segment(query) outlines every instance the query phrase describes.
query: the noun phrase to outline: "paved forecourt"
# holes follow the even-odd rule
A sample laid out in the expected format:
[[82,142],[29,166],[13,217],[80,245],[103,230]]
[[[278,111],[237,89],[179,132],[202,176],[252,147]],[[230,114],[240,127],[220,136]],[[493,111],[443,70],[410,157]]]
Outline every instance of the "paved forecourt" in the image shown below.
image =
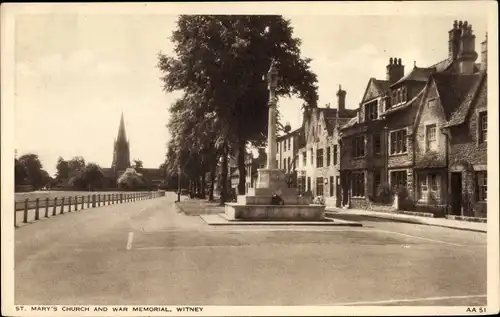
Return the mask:
[[363,227],[275,226],[209,226],[198,216],[186,216],[174,207],[175,196],[170,193],[166,197],[120,205],[112,205],[33,224],[16,230],[16,304],[166,304],[236,305],[484,305],[486,301],[486,234],[385,221],[363,221]]

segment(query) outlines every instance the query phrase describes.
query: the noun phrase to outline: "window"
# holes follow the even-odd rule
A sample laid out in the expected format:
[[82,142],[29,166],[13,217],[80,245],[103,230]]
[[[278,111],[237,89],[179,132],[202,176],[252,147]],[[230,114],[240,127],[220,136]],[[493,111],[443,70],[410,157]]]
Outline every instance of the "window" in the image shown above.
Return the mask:
[[329,196],[332,197],[334,196],[334,177],[332,176],[330,176],[329,183]]
[[287,168],[286,166],[287,171],[291,171],[292,167],[291,169],[291,159],[289,156],[287,159]]
[[307,165],[307,152],[305,151],[302,153],[303,167],[306,167]]
[[305,184],[306,186],[306,177],[304,176],[299,176],[297,180],[298,184],[297,185],[299,193],[302,193],[306,191]]
[[309,177],[307,177],[307,186],[306,191],[312,191],[311,188],[311,178]]
[[487,113],[485,112],[481,112],[479,116],[479,142],[482,143],[487,142]]
[[418,177],[418,199],[421,200],[425,200],[427,197],[428,190],[427,175],[425,174],[419,174]]
[[353,157],[355,157],[355,158],[364,156],[364,136],[360,136],[353,139],[353,143],[352,147],[353,153]]
[[287,159],[283,159],[283,165],[282,169],[286,169],[285,170],[287,169],[286,160]]
[[339,146],[335,145],[333,147],[333,164],[336,165],[337,165],[338,151],[338,147]]
[[373,137],[373,150],[374,154],[380,154],[381,152],[381,135],[379,134],[374,134]]
[[378,118],[378,104],[376,100],[374,101],[369,103],[365,105],[365,121],[370,121]]
[[311,164],[313,167],[314,163],[314,153],[313,149],[310,149],[310,156]]
[[429,108],[433,108],[435,105],[436,100],[435,99],[432,99],[428,100],[428,106]]
[[406,87],[402,87],[401,90],[401,98],[402,102],[406,102],[407,100],[407,96]]
[[407,149],[406,137],[407,133],[405,128],[400,130],[391,132],[390,135],[390,154],[395,154],[406,153]]
[[324,160],[323,155],[323,149],[317,149],[316,162],[316,166],[319,167],[323,167]]
[[364,174],[363,172],[359,172],[357,173],[353,173],[351,178],[352,184],[352,196],[355,197],[364,197],[365,195],[364,180]]
[[406,187],[407,185],[407,171],[405,170],[403,171],[395,171],[391,172],[391,186],[394,187]]
[[437,125],[434,124],[426,126],[426,141],[427,151],[433,151],[437,149],[436,130],[436,126]]
[[386,111],[391,108],[391,98],[390,96],[386,96],[385,99],[385,109]]
[[324,186],[323,182],[323,178],[321,177],[317,177],[316,180],[316,196],[323,196],[323,186]]
[[396,105],[398,103],[397,100],[397,93],[394,89],[394,91],[392,91],[392,105]]
[[479,173],[478,171],[476,175],[477,179],[477,193],[478,201],[486,201],[487,199],[487,172],[485,171],[480,171]]
[[429,174],[429,179],[431,191],[437,192],[438,190],[438,186],[437,175],[435,174]]
[[331,156],[330,147],[327,147],[326,149],[327,153],[325,154],[327,154],[327,158],[325,159],[327,159],[326,166],[330,166],[331,160]]
[[373,186],[374,184],[374,193],[377,194],[378,187],[380,186],[381,182],[381,171],[379,170],[375,170],[373,175],[374,179]]
[[289,138],[288,141],[288,150],[291,150],[291,138]]
[[284,153],[287,149],[286,144],[286,140],[284,140],[283,143],[283,151]]

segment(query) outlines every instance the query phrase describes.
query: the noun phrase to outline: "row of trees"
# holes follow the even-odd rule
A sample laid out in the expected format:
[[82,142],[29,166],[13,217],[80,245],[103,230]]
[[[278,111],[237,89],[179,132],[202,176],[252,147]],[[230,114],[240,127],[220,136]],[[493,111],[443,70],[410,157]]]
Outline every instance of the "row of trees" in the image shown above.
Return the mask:
[[16,187],[24,185],[28,185],[31,189],[36,190],[46,187],[50,187],[71,188],[81,190],[92,190],[112,186],[116,186],[121,189],[143,189],[148,184],[141,173],[143,166],[142,160],[135,160],[132,168],[128,169],[117,179],[107,179],[99,165],[94,163],[86,163],[84,158],[80,156],[75,157],[69,160],[65,160],[59,156],[56,167],[57,172],[54,178],[50,176],[46,170],[44,170],[41,162],[37,154],[30,153],[15,159],[15,183]]
[[[277,61],[278,79],[277,95],[289,97],[295,95],[302,99],[306,110],[317,106],[317,77],[310,69],[310,59],[302,58],[300,52],[300,39],[293,37],[293,30],[289,21],[280,16],[260,15],[240,16],[236,15],[226,16],[190,15],[179,17],[171,39],[175,47],[173,57],[160,53],[158,65],[163,74],[161,78],[165,92],[183,91],[182,97],[172,104],[169,110],[171,115],[168,125],[171,136],[167,152],[166,169],[170,176],[178,176],[179,171],[203,193],[206,185],[205,175],[209,175],[209,183],[214,184],[218,164],[220,163],[221,204],[226,201],[228,181],[228,161],[230,157],[236,157],[239,173],[239,194],[245,194],[245,154],[249,145],[259,147],[265,144],[267,132],[269,96],[265,76],[273,59]],[[208,199],[213,200],[213,184]],[[279,129],[284,127],[279,123]]]

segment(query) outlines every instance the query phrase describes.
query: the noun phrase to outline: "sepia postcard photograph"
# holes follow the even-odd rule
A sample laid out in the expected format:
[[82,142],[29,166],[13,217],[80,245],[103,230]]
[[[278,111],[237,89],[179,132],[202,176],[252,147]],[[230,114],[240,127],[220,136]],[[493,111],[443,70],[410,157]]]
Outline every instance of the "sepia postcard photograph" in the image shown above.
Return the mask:
[[498,171],[498,4],[494,1],[283,2],[60,3],[2,3],[1,8],[1,309],[4,316],[192,316],[481,315],[498,314],[500,297]]

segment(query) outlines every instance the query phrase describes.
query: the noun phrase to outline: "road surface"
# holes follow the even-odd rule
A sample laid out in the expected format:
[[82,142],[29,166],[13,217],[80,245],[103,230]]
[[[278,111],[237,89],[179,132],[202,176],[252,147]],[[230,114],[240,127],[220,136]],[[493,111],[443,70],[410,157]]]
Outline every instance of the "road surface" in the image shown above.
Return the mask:
[[177,212],[174,206],[175,195],[168,192],[166,197],[108,206],[64,214],[15,229],[15,303],[30,305],[42,304],[145,305],[437,305],[486,305],[486,234],[480,233],[402,223],[370,218],[355,218],[363,222],[364,227],[287,227],[245,226],[210,227],[197,216],[187,216]]

